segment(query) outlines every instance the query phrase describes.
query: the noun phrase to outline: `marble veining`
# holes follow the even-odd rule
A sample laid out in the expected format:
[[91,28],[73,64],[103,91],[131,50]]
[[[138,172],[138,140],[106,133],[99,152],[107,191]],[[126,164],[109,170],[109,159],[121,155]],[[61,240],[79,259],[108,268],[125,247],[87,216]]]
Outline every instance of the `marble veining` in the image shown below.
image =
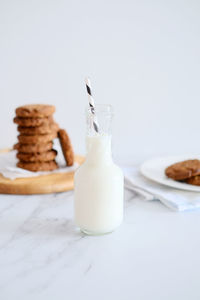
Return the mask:
[[[156,287],[159,281],[162,288],[165,282],[168,287],[170,299],[180,299],[175,297],[182,295],[182,299],[186,299],[180,287],[183,280],[187,280],[187,276],[177,281],[177,292],[174,291],[171,281],[164,280],[162,270],[165,269],[168,275],[173,271],[168,267],[169,261],[177,264],[177,271],[180,264],[179,257],[173,254],[180,251],[187,239],[191,242],[187,246],[188,254],[195,243],[195,254],[200,248],[200,242],[193,238],[199,233],[197,222],[200,226],[199,213],[183,214],[175,214],[158,202],[146,203],[142,197],[126,189],[125,194],[125,216],[123,225],[117,230],[111,234],[100,236],[88,236],[79,231],[75,226],[73,220],[73,192],[48,195],[18,196],[6,195],[0,195],[0,300],[18,299],[60,299],[88,299],[116,299],[120,300],[137,299],[161,299]],[[190,293],[200,296],[200,292],[195,287],[200,268],[195,272],[200,263],[191,258],[190,262],[193,268],[189,268],[188,277],[193,275]],[[184,236],[180,226],[189,226]],[[146,281],[146,292],[140,288]],[[169,234],[167,242],[165,237],[166,227]],[[171,242],[174,246],[174,251],[169,246]],[[150,280],[152,274],[155,281]],[[147,294],[154,298],[146,298]]]

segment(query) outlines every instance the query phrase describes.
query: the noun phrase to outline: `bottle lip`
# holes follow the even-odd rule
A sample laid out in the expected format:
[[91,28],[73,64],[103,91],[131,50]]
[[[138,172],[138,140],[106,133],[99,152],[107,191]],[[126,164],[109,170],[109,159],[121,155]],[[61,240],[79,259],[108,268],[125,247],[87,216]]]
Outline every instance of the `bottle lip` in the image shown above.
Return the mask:
[[[100,113],[111,115],[111,116],[114,115],[114,110],[112,105],[108,104],[96,104],[95,107],[95,111],[97,114]],[[91,110],[89,106],[87,106],[86,109],[86,113],[89,113],[90,115],[91,111]]]

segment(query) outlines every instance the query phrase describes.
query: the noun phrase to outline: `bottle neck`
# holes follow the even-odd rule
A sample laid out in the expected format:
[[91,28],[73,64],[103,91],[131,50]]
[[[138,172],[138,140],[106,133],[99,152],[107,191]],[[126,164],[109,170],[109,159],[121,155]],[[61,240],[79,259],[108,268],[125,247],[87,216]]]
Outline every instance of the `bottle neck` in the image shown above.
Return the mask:
[[87,152],[86,161],[93,164],[105,163],[109,163],[112,162],[111,140],[111,135],[103,134],[96,134],[98,135],[88,136],[87,135],[86,140]]

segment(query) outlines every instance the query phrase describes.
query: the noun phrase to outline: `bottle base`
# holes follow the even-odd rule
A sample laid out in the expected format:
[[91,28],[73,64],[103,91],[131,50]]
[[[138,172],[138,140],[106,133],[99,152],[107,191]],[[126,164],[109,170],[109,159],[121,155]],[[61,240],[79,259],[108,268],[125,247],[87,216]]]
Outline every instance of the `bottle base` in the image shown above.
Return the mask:
[[116,230],[114,229],[110,231],[102,232],[96,232],[90,231],[83,229],[80,228],[81,232],[82,232],[87,235],[94,236],[99,236],[109,234],[113,232],[114,231]]
[[121,224],[121,223],[120,221],[119,225],[113,228],[108,230],[109,231],[91,231],[87,229],[81,228],[80,227],[81,232],[82,232],[87,235],[95,236],[99,236],[109,234],[113,232],[118,229],[118,228]]

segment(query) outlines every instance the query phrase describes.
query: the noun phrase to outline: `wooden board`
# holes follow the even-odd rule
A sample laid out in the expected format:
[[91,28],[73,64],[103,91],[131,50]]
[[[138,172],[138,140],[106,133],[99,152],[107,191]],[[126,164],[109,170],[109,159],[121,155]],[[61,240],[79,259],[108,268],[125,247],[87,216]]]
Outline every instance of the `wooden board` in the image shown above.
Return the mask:
[[[51,193],[68,191],[73,189],[74,185],[74,172],[70,172],[68,173],[52,173],[52,174],[26,178],[18,178],[14,180],[7,179],[0,174],[0,194],[19,194],[23,195],[38,194],[44,194]],[[75,161],[79,163],[79,164],[83,163],[84,159],[82,156],[75,156]],[[5,150],[1,152],[6,152],[9,150]]]

